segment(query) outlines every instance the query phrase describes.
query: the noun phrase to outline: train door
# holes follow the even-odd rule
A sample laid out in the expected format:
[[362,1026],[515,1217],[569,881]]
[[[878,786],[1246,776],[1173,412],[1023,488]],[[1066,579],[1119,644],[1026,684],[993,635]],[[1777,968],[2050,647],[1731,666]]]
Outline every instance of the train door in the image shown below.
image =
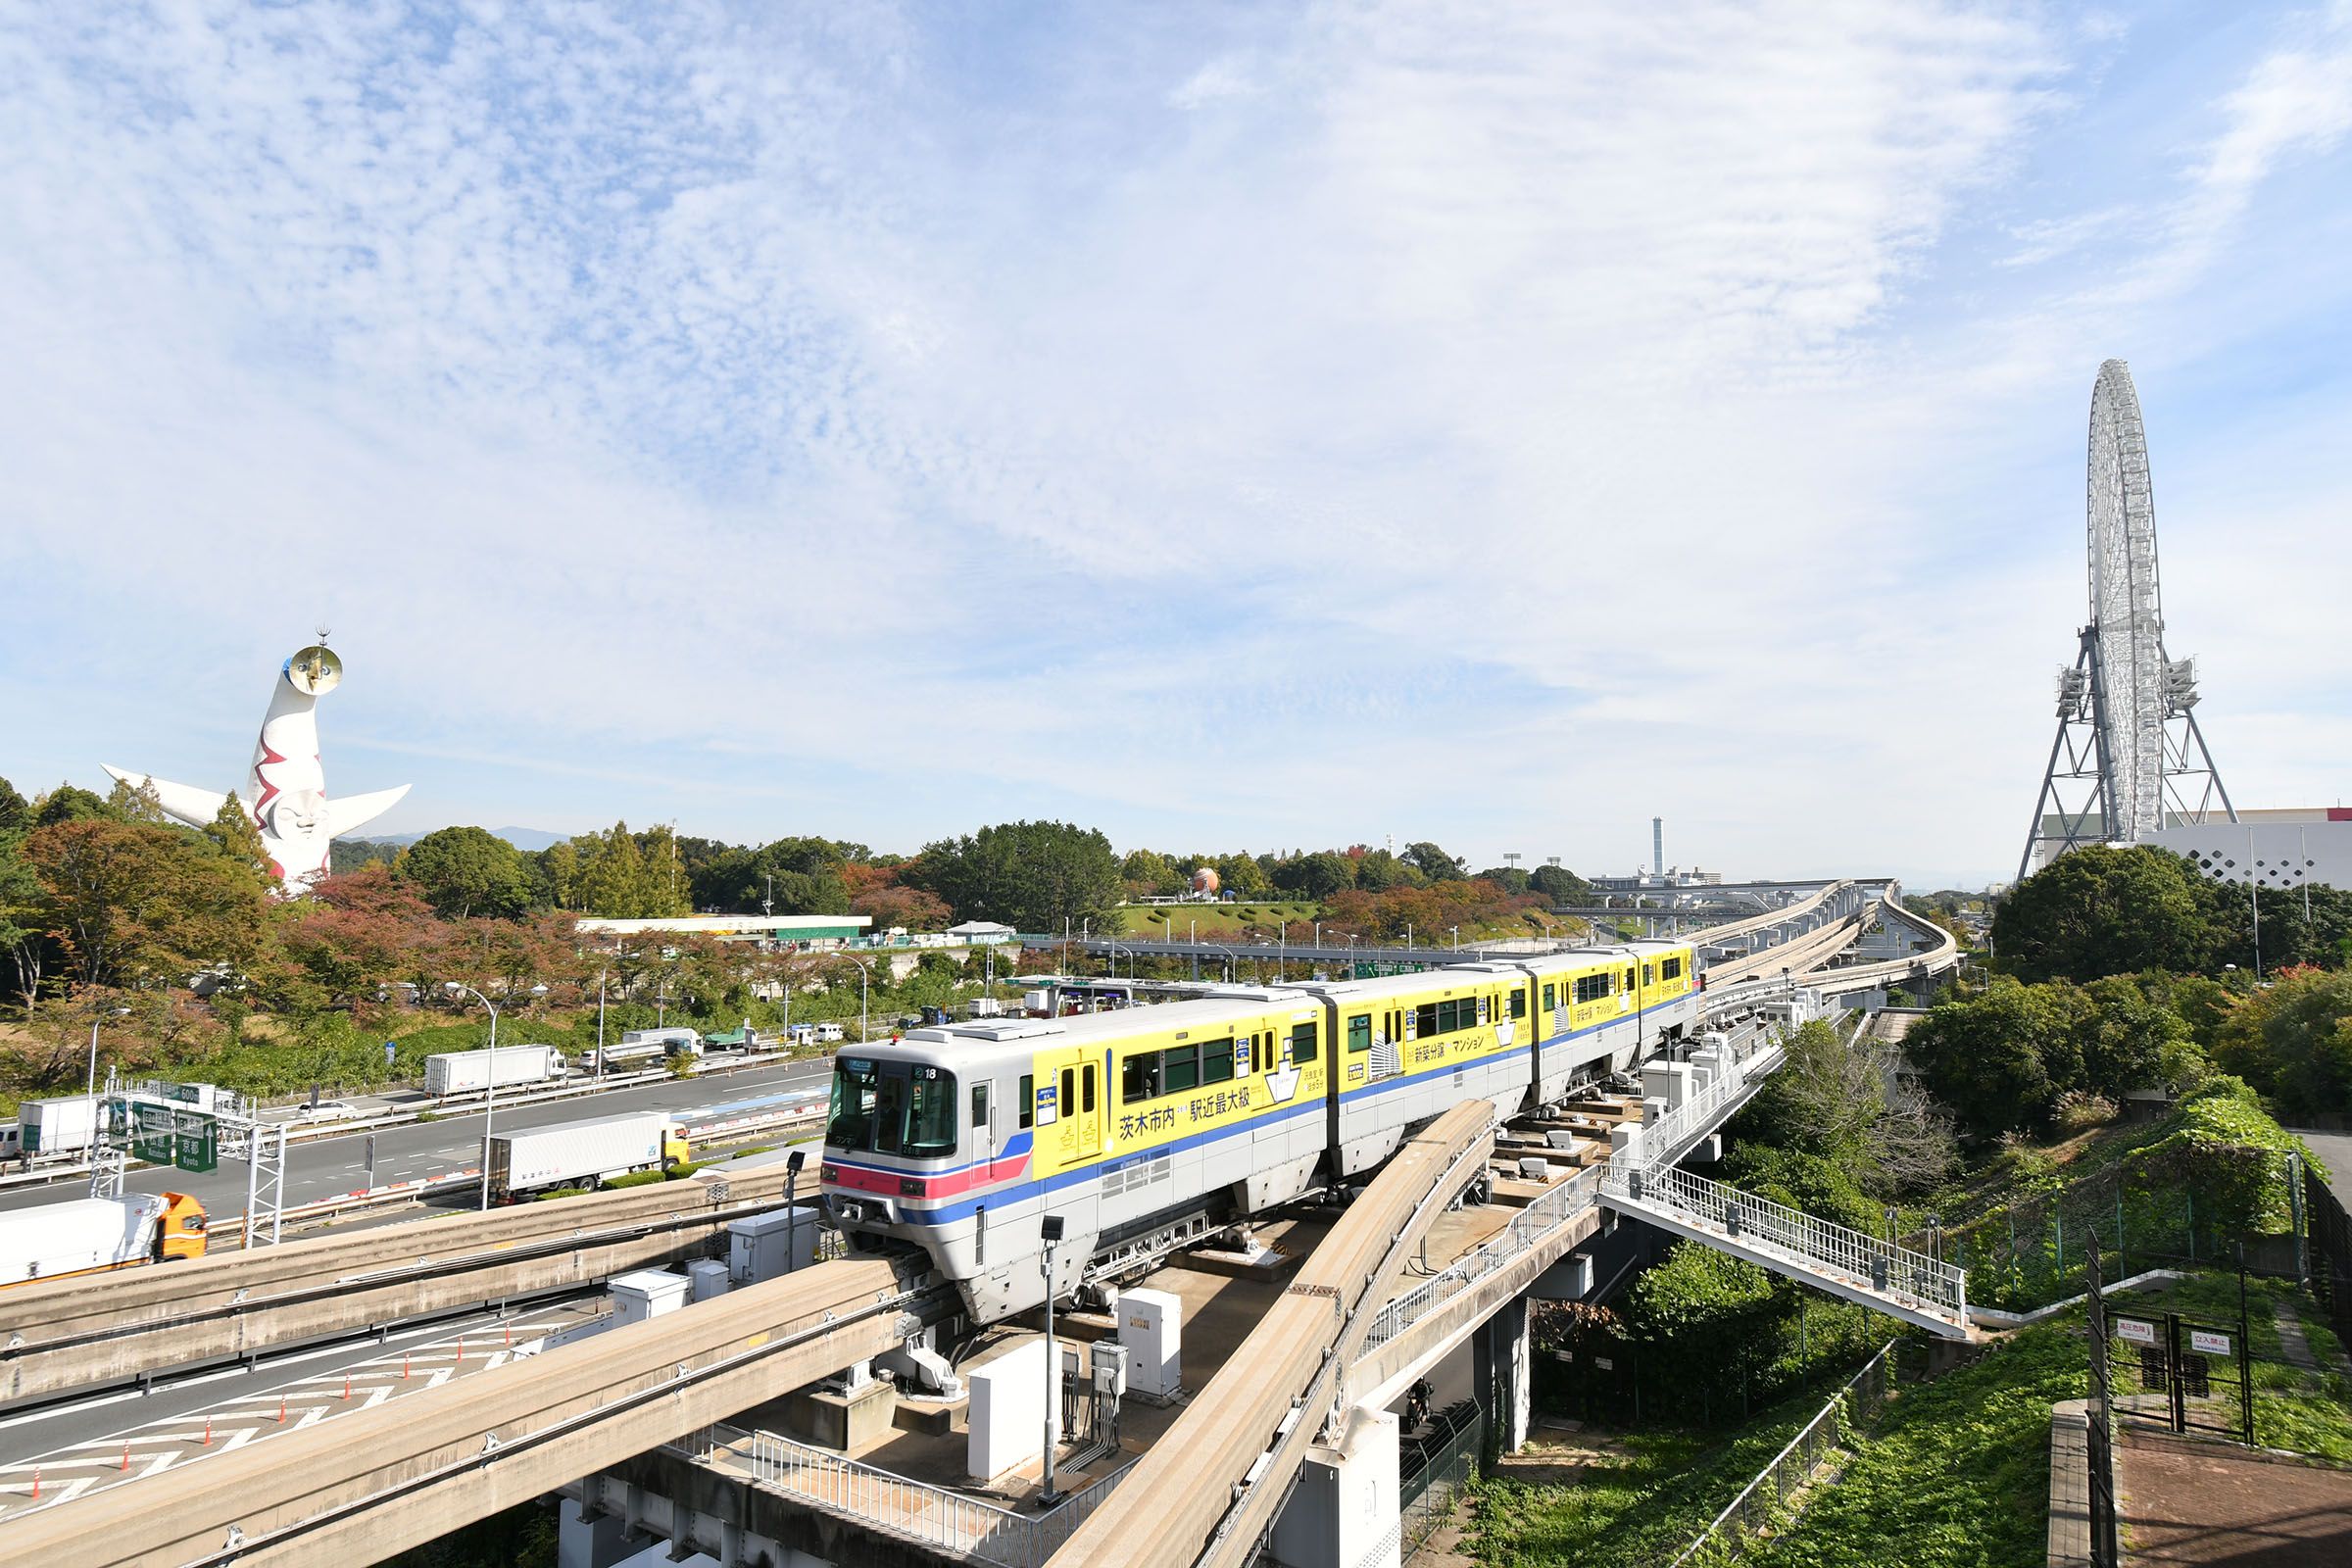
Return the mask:
[[1049,1152],[1053,1166],[1065,1170],[1101,1153],[1103,1122],[1102,1065],[1079,1049],[1040,1054],[1039,1062],[1045,1076],[1038,1092],[1037,1137],[1041,1150]]

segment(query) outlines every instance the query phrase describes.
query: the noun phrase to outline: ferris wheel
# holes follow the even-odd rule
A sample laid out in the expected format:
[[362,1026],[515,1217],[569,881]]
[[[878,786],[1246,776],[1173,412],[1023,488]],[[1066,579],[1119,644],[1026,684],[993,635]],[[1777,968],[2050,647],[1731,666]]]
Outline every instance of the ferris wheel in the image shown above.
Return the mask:
[[2145,434],[2136,393],[2125,361],[2109,360],[2100,368],[2091,402],[2088,448],[2086,519],[2090,619],[2097,633],[2099,683],[2103,688],[2108,837],[2129,842],[2161,825],[2166,674],[2155,531]]
[[2133,843],[2166,826],[2208,821],[2217,801],[2228,821],[2237,821],[2191,710],[2198,700],[2193,661],[2171,662],[2165,650],[2149,461],[2140,405],[2127,363],[2109,359],[2100,368],[2092,395],[2088,437],[2085,518],[2090,623],[2079,630],[2077,662],[2059,673],[2058,728],[2019,875],[2032,871],[2039,849],[2045,859],[2085,842]]

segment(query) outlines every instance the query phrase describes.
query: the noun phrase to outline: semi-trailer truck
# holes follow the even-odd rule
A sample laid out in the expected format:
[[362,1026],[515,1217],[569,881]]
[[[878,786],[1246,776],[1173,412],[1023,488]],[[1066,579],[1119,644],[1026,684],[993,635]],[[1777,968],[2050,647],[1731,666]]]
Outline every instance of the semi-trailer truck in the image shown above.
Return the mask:
[[425,1093],[435,1097],[481,1093],[491,1086],[493,1064],[498,1089],[559,1082],[569,1070],[559,1049],[545,1044],[527,1044],[491,1051],[485,1050],[430,1054],[425,1059]]
[[94,1145],[102,1098],[85,1095],[24,1101],[20,1105],[21,1150],[26,1158],[36,1158],[88,1152]]
[[0,1212],[0,1288],[50,1278],[199,1257],[207,1250],[206,1212],[200,1200],[188,1195],[168,1192],[161,1194],[131,1194],[120,1199],[78,1199]]
[[593,1186],[605,1180],[637,1171],[662,1169],[690,1158],[685,1129],[671,1112],[655,1110],[601,1117],[494,1135],[490,1138],[489,1184],[493,1197],[504,1202],[537,1191],[569,1186]]

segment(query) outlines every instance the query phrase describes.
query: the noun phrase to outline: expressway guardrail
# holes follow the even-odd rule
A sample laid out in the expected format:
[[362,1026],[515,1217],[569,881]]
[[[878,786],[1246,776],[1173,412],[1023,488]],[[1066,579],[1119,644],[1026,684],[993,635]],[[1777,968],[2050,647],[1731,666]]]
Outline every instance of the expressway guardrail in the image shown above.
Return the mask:
[[[288,1126],[288,1146],[307,1145],[418,1123],[429,1117],[469,1114],[483,1105],[486,1096],[469,1093],[376,1116]],[[497,1102],[500,1108],[518,1108],[621,1090],[679,1081],[664,1068],[619,1074],[539,1091],[502,1091]],[[0,1192],[15,1187],[46,1185],[89,1176],[91,1168],[86,1161],[45,1166],[0,1175]],[[795,1056],[788,1053],[770,1053],[728,1059],[721,1065],[699,1068],[691,1078],[719,1077],[772,1065],[828,1060],[827,1056]],[[125,1168],[148,1168],[148,1162],[131,1159]]]

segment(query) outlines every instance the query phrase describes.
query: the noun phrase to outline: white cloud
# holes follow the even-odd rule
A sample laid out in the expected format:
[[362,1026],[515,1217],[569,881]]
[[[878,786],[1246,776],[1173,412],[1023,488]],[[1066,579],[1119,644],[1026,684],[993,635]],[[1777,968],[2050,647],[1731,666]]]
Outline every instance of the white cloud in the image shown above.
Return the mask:
[[[634,790],[585,814],[683,815],[734,834],[813,828],[901,845],[971,824],[976,800],[1089,814],[1126,841],[1304,843],[1404,832],[1612,862],[1641,855],[1653,808],[1687,825],[1676,853],[1764,873],[1893,864],[1935,820],[1939,867],[1998,867],[2022,810],[2045,678],[2081,591],[2009,560],[2021,485],[2050,485],[2057,524],[2080,481],[2018,457],[2017,390],[2063,378],[2067,453],[2097,358],[2090,326],[2028,334],[2036,307],[1953,326],[1922,315],[1951,236],[2061,106],[2069,44],[2029,8],[1694,3],[1641,8],[1351,7],[1169,27],[1148,48],[1091,10],[990,62],[892,12],[237,10],[207,18],[21,7],[0,28],[0,143],[33,154],[0,170],[0,218],[24,241],[0,255],[0,414],[22,437],[3,566],[136,628],[97,658],[151,671],[157,705],[243,713],[244,673],[323,613],[355,647],[350,734],[431,760],[515,755]],[[2325,66],[2255,72],[2197,180],[2214,189],[2329,146]],[[2011,220],[2025,254],[2138,241],[2123,208]],[[742,800],[760,760],[853,819],[785,822]],[[447,808],[532,822],[529,802]]]

